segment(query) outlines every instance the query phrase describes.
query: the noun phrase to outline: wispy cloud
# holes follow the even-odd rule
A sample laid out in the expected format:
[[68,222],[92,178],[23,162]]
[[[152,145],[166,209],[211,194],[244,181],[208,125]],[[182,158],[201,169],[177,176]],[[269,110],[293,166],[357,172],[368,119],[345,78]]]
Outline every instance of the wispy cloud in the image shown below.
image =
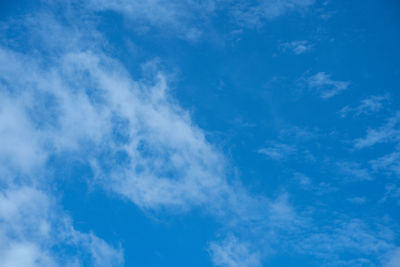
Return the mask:
[[104,11],[111,10],[121,14],[132,23],[136,30],[143,32],[151,31],[155,29],[166,30],[170,33],[189,40],[195,40],[200,37],[209,20],[212,16],[216,8],[218,1],[211,0],[201,1],[184,0],[180,1],[173,0],[169,1],[156,0],[150,1],[141,0],[137,1],[119,0],[91,0],[87,2],[87,8],[97,11]]
[[266,147],[264,147],[258,150],[258,153],[262,154],[273,160],[280,160],[285,158],[290,155],[295,154],[296,150],[295,146],[286,144],[276,143],[270,146]]
[[315,193],[317,195],[322,195],[331,192],[339,190],[330,184],[325,182],[323,182],[315,183],[310,177],[302,173],[297,172],[295,173],[294,174],[294,178],[302,189],[311,191]]
[[398,142],[400,134],[400,129],[398,129],[398,125],[400,121],[400,112],[397,112],[395,115],[386,120],[386,123],[378,129],[368,129],[365,138],[359,138],[354,140],[354,147],[358,149],[369,147],[379,143],[391,142],[393,141]]
[[369,162],[370,163],[373,170],[382,170],[390,174],[395,173],[393,174],[400,175],[400,151],[396,149],[396,151],[376,159]]
[[384,143],[388,143],[393,145],[393,149],[389,152],[384,155],[368,161],[374,172],[380,172],[386,175],[400,175],[400,114],[398,111],[395,115],[387,119],[385,123],[381,126],[377,128],[371,128],[367,130],[366,136],[362,138],[358,138],[354,140],[354,147],[357,149],[361,149],[371,147],[377,144]]
[[294,177],[300,185],[301,186],[305,188],[310,188],[312,186],[312,182],[311,178],[306,175],[302,173],[298,173],[298,172],[294,174]]
[[391,253],[388,256],[387,262],[385,263],[384,267],[395,267],[400,266],[400,248],[398,248]]
[[308,86],[312,89],[318,90],[317,91],[317,93],[322,97],[320,98],[328,99],[338,94],[343,91],[348,89],[350,82],[346,81],[339,81],[331,79],[331,76],[327,74],[324,72],[320,72],[312,76],[307,79]]
[[[137,1],[119,0],[91,0],[87,2],[86,7],[95,11],[104,11],[111,10],[122,14],[125,18],[134,23],[137,30],[145,32],[156,29],[165,30],[175,35],[192,41],[198,39],[205,31],[210,30],[211,21],[217,12],[227,12],[233,23],[242,27],[259,27],[263,25],[266,20],[274,19],[290,11],[302,10],[314,4],[315,0],[264,0],[251,3],[246,1],[218,0],[195,1],[191,0],[185,0],[181,1],[173,0],[167,2],[159,0],[147,1],[141,0]],[[302,50],[299,46],[298,51]]]
[[[15,176],[21,168],[27,176],[33,169],[46,173],[52,167],[45,164],[50,157],[66,153],[92,168],[96,184],[144,209],[184,212],[195,207],[203,209],[225,227],[223,233],[228,236],[231,232],[238,236],[237,247],[244,243],[261,246],[266,245],[265,240],[273,243],[271,235],[279,236],[281,232],[295,229],[298,222],[296,212],[285,198],[270,199],[265,197],[252,195],[237,182],[233,185],[226,176],[227,164],[222,154],[208,142],[203,131],[192,122],[189,116],[170,95],[166,75],[156,69],[144,74],[145,79],[133,80],[120,63],[104,54],[101,50],[87,51],[76,50],[57,55],[57,60],[41,64],[41,57],[29,56],[4,48],[0,48],[0,61],[9,65],[0,64],[0,77],[8,87],[1,87],[2,102],[0,127],[9,131],[1,132],[5,144],[14,140],[25,146],[13,146],[1,151],[2,167]],[[98,259],[109,267],[109,262],[122,262],[122,254],[99,239],[72,231],[78,236],[75,242],[87,242],[94,262]],[[215,245],[211,250],[230,255],[236,251],[232,245]],[[254,251],[247,255],[243,253],[241,262],[253,263]],[[249,226],[258,230],[254,238],[247,238]],[[7,93],[11,87],[20,89],[12,94]],[[48,103],[49,98],[54,105],[44,105],[36,103]],[[35,182],[41,182],[34,176],[28,176]],[[261,261],[264,255],[261,249],[258,254]],[[40,121],[33,114],[42,114]],[[122,153],[125,160],[119,161]],[[29,72],[21,76],[27,68]]]
[[369,170],[365,168],[362,168],[360,164],[357,162],[339,162],[337,165],[339,169],[339,172],[344,176],[344,180],[351,181],[355,181],[372,180],[373,177],[371,175]]
[[279,139],[284,140],[282,139],[287,139],[289,138],[295,142],[304,142],[316,139],[320,136],[319,129],[315,128],[311,128],[311,129],[294,126],[290,127],[287,127],[281,130],[279,134]]
[[281,49],[285,51],[288,50],[292,51],[294,54],[299,55],[305,53],[310,50],[312,49],[313,45],[308,42],[309,41],[303,40],[301,41],[295,41],[282,43],[280,46]]
[[400,189],[397,185],[393,184],[387,184],[385,187],[385,191],[384,196],[380,199],[379,203],[383,203],[385,202],[389,199],[396,199],[400,198]]
[[256,267],[258,266],[262,266],[261,261],[261,256],[256,249],[252,248],[250,244],[242,242],[232,235],[231,235],[219,243],[214,242],[210,244],[210,252],[212,256],[213,263],[217,266],[229,266],[233,267],[248,266],[252,266]]
[[346,106],[342,108],[339,112],[340,116],[345,118],[348,114],[352,113],[357,116],[359,116],[363,114],[369,114],[377,112],[381,110],[385,102],[389,101],[389,96],[387,95],[383,95],[385,96],[371,96],[362,100],[361,101],[360,105],[359,105],[355,107]]
[[[391,238],[381,234],[380,231],[380,227],[372,228],[362,220],[355,219],[347,221],[336,221],[334,227],[329,226],[321,233],[312,234],[299,244],[299,250],[307,250],[310,254],[314,254],[327,260],[326,266],[364,266],[366,263],[368,267],[375,264],[380,264],[380,262],[376,262],[359,255],[358,253],[381,255],[392,249]],[[345,259],[339,259],[337,255],[345,251],[352,256]],[[337,262],[334,264],[329,264],[333,262]]]
[[233,5],[232,10],[233,17],[234,17],[238,24],[247,27],[257,27],[262,26],[265,21],[274,19],[290,11],[303,10],[308,7],[314,4],[314,0],[263,0],[251,3],[244,1],[239,1]]
[[368,200],[364,197],[350,197],[352,198],[348,198],[348,201],[354,204],[360,205],[365,203]]
[[[113,248],[95,235],[82,233],[74,229],[68,217],[63,214],[46,192],[37,189],[33,187],[24,186],[20,187],[14,185],[14,188],[2,189],[0,193],[0,238],[2,242],[0,246],[0,266],[75,266],[82,263],[81,258],[84,255],[87,259],[87,264],[106,267],[111,266],[121,266],[123,263],[123,256],[122,251]],[[61,248],[69,251],[68,257],[59,252],[56,252],[55,247]]]

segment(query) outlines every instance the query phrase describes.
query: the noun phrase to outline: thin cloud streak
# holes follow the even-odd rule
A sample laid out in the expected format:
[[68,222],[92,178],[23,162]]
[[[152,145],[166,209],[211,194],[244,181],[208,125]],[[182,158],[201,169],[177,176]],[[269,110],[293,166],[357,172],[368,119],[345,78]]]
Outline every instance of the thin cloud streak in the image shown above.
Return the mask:
[[312,76],[307,79],[308,86],[312,89],[315,89],[320,96],[320,97],[324,99],[328,99],[333,97],[337,95],[343,91],[347,90],[350,84],[350,82],[346,81],[338,81],[331,79],[331,76],[324,72],[319,72]]
[[355,107],[346,106],[342,108],[339,112],[340,116],[344,118],[345,117],[349,114],[353,113],[355,116],[366,115],[378,112],[384,107],[384,103],[389,101],[389,96],[387,95],[383,95],[385,96],[370,96],[360,101],[362,102],[357,106]]

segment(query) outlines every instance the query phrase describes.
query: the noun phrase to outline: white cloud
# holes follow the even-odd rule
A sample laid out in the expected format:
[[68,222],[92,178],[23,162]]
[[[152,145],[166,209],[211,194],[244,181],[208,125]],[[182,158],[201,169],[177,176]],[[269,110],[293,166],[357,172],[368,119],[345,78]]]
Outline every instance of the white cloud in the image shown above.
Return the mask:
[[364,197],[350,197],[352,198],[348,198],[348,201],[354,204],[360,205],[365,203],[368,200]]
[[135,27],[141,31],[147,31],[153,29],[167,29],[168,34],[169,32],[189,40],[196,40],[208,29],[214,16],[219,12],[228,12],[232,20],[237,24],[244,27],[248,27],[261,26],[267,20],[274,19],[290,11],[298,10],[302,10],[314,4],[315,0],[262,0],[251,3],[244,1],[220,0],[211,0],[201,1],[187,0],[179,1],[173,0],[169,1],[153,0],[149,1],[141,0],[137,1],[119,0],[90,0],[86,6],[90,9],[100,11],[111,10],[123,14],[130,21],[135,23]]
[[388,256],[390,256],[388,260],[384,266],[385,267],[396,267],[400,266],[400,250],[399,248],[395,250]]
[[[31,76],[26,79],[19,79],[25,89],[19,91],[17,96],[7,97],[8,102],[22,102],[19,110],[23,115],[12,117],[16,112],[5,117],[17,124],[18,128],[3,141],[9,143],[12,139],[21,135],[36,136],[38,140],[28,152],[38,150],[43,157],[54,152],[69,150],[78,153],[84,152],[92,146],[93,152],[99,149],[108,149],[125,152],[134,163],[120,171],[115,171],[111,176],[116,179],[113,188],[134,200],[137,204],[150,207],[165,204],[185,205],[193,201],[197,203],[206,197],[200,188],[222,184],[223,160],[207,142],[201,131],[191,124],[187,114],[171,101],[165,92],[167,89],[163,75],[159,75],[154,85],[139,84],[129,79],[117,63],[106,57],[101,58],[91,53],[78,53],[68,54],[60,60],[57,72],[49,73],[45,70],[32,68]],[[22,96],[30,94],[35,97],[35,101],[42,101],[43,95],[50,95],[58,105],[52,115],[55,119],[47,121],[46,127],[27,127],[21,124],[21,117],[29,118],[27,113],[32,103]],[[121,144],[112,136],[114,116],[126,121],[127,140]],[[24,147],[14,147],[5,157],[13,159],[26,152]],[[14,81],[23,70],[22,66],[8,77],[4,77],[10,84]],[[88,153],[84,158],[96,161],[96,153]],[[108,146],[103,148],[97,146],[107,140]],[[175,178],[168,179],[168,173],[174,172]],[[43,106],[38,106],[36,112],[42,112]],[[32,155],[29,159],[36,162],[36,156]],[[32,88],[31,83],[38,84],[38,88]],[[16,57],[3,59],[12,62]],[[6,126],[7,121],[3,119],[2,124]],[[32,139],[26,138],[29,144]],[[88,93],[96,95],[89,97]],[[135,171],[140,167],[142,171]]]
[[[34,167],[44,162],[45,156],[39,144],[39,136],[35,133],[34,128],[26,114],[23,111],[20,103],[7,99],[7,96],[0,92],[0,147],[2,148],[0,151],[0,159],[4,168],[7,166],[26,172],[33,171]],[[6,62],[1,60],[0,60],[0,62]]]
[[234,17],[238,24],[247,27],[256,27],[260,26],[267,20],[271,20],[283,15],[288,12],[297,10],[300,11],[314,4],[315,0],[261,0],[250,3],[245,1],[239,1],[233,5],[232,10],[232,16]]
[[136,30],[144,32],[156,29],[160,29],[178,36],[182,38],[194,41],[198,39],[202,34],[210,18],[214,12],[218,1],[211,0],[201,1],[188,0],[178,1],[173,0],[169,1],[155,0],[148,1],[144,0],[128,1],[130,0],[91,0],[87,2],[87,7],[93,10],[100,11],[104,11],[111,10],[122,14]]
[[[333,226],[325,226],[323,231],[319,233],[311,234],[299,243],[298,249],[325,259],[327,266],[356,266],[361,263],[365,265],[372,266],[377,263],[373,260],[366,257],[363,255],[382,255],[388,251],[392,250],[393,246],[391,242],[391,237],[386,236],[378,230],[373,229],[361,220],[354,219],[349,221],[335,221]],[[349,256],[347,260],[341,259],[337,256],[341,253],[349,253]]]
[[2,247],[2,251],[0,253],[1,258],[0,262],[2,266],[8,267],[31,266],[29,267],[50,266],[60,266],[50,257],[47,251],[43,251],[34,244],[26,242],[21,243],[14,243],[10,244],[7,248]]
[[332,97],[347,89],[350,84],[348,81],[338,81],[332,80],[330,75],[329,75],[324,72],[320,72],[312,76],[307,79],[308,86],[312,89],[316,89],[321,98],[327,99]]
[[302,173],[296,173],[295,172],[294,177],[297,181],[302,187],[309,188],[311,186],[312,182],[311,178],[307,176]]
[[354,147],[358,149],[369,147],[379,143],[395,142],[399,141],[400,131],[398,128],[398,124],[400,121],[400,112],[397,112],[394,116],[388,119],[384,125],[377,129],[368,129],[365,137],[354,140]]
[[344,180],[351,181],[355,181],[353,180],[359,181],[368,180],[372,180],[373,177],[371,175],[369,170],[365,168],[362,168],[360,164],[356,162],[339,162],[337,165],[341,174],[344,175]]
[[272,225],[275,230],[281,228],[285,230],[289,230],[294,226],[301,224],[302,217],[300,218],[289,202],[288,193],[283,193],[285,194],[280,195],[276,200],[269,203],[270,214],[269,215],[270,224]]
[[210,244],[210,251],[212,258],[213,263],[217,266],[242,267],[253,267],[262,266],[261,261],[261,256],[259,252],[248,244],[240,241],[234,236],[230,234],[226,239],[219,243],[214,242]]
[[385,191],[384,196],[380,199],[379,203],[383,203],[387,201],[389,199],[393,199],[398,200],[396,199],[400,198],[400,189],[397,185],[393,184],[387,184],[385,187]]
[[359,116],[363,114],[368,114],[375,113],[381,110],[383,107],[384,102],[387,102],[389,98],[387,94],[383,96],[369,96],[369,97],[362,100],[361,101],[360,105],[359,105],[355,107],[346,106],[342,108],[338,113],[342,116],[340,117],[345,117],[350,113],[354,113],[354,115]]
[[400,130],[399,126],[400,118],[400,112],[397,112],[395,115],[387,119],[385,123],[381,126],[377,128],[369,128],[367,131],[366,136],[362,138],[358,138],[354,140],[354,147],[357,149],[361,149],[374,146],[374,145],[382,143],[388,143],[393,144],[393,150],[390,152],[384,155],[369,161],[369,163],[373,171],[377,172],[381,172],[387,175],[393,175],[400,176],[400,159],[399,142]]
[[267,147],[264,147],[258,150],[258,153],[262,154],[268,157],[268,158],[276,160],[280,160],[285,158],[290,155],[294,154],[296,152],[296,148],[294,146],[286,144],[285,144],[276,143],[271,146]]
[[301,40],[303,41],[297,41],[287,42],[280,45],[280,47],[284,50],[291,50],[294,54],[299,55],[304,53],[308,51],[312,48],[312,44],[305,40]]
[[[59,59],[60,65],[53,66],[51,76],[43,68],[33,71],[39,81],[46,80],[45,85],[38,90],[52,95],[60,108],[52,115],[56,118],[48,123],[47,127],[37,130],[39,137],[47,143],[39,142],[40,148],[48,154],[70,151],[74,156],[91,164],[96,172],[96,179],[108,189],[125,197],[143,209],[157,209],[161,207],[183,210],[187,210],[194,206],[202,206],[214,215],[224,220],[244,221],[255,216],[260,223],[267,216],[275,214],[286,206],[269,204],[261,208],[269,200],[250,196],[240,185],[234,186],[230,184],[226,175],[226,163],[224,158],[206,139],[202,131],[191,122],[188,114],[181,109],[169,96],[165,76],[158,74],[153,82],[133,82],[118,63],[104,56],[91,53],[73,53]],[[126,154],[127,163],[114,164],[116,152]],[[108,157],[104,158],[102,151],[107,151]],[[116,125],[115,118],[124,123]],[[29,83],[22,87],[29,91]],[[14,72],[15,78],[21,70]],[[261,209],[264,214],[257,214]]]
[[314,183],[310,177],[302,173],[300,173],[296,172],[295,174],[294,172],[294,178],[298,183],[301,188],[312,191],[317,195],[321,195],[338,190],[330,184],[325,182]]
[[[120,266],[123,262],[122,252],[114,249],[94,235],[81,233],[73,229],[69,219],[56,207],[54,201],[44,192],[32,187],[14,186],[0,190],[0,265],[5,267],[24,266],[81,266],[80,256],[83,255],[89,256],[90,261],[86,262],[92,266]],[[68,249],[71,252],[67,255],[59,254],[60,253],[55,247]],[[100,261],[97,258],[102,257]]]
[[[285,229],[292,229],[292,224],[297,224],[296,213],[285,199],[272,200],[251,195],[237,182],[235,186],[227,179],[225,158],[207,140],[203,132],[191,122],[190,118],[169,95],[165,75],[156,72],[154,80],[133,81],[123,68],[115,61],[100,53],[96,54],[91,52],[69,53],[58,59],[49,69],[41,67],[33,58],[27,61],[25,56],[2,49],[2,60],[13,63],[16,67],[8,70],[8,74],[0,77],[8,83],[21,89],[13,94],[4,94],[4,99],[19,109],[17,113],[10,113],[8,118],[19,124],[24,121],[19,118],[24,117],[30,123],[19,125],[12,136],[19,136],[25,134],[36,137],[32,151],[41,151],[42,160],[37,162],[34,156],[30,158],[39,169],[45,167],[46,159],[52,155],[68,152],[76,159],[91,165],[95,173],[96,183],[111,191],[131,201],[142,209],[188,210],[194,207],[202,207],[229,230],[244,232],[253,224],[263,239],[271,233],[276,235]],[[120,253],[104,248],[106,244],[90,235],[78,234],[80,241],[75,242],[91,248],[96,247],[96,252],[90,250],[94,261],[108,262],[101,257],[114,261]],[[12,159],[17,157],[22,151],[16,148],[7,155]],[[39,123],[31,116],[32,112],[44,115]],[[35,103],[44,103],[47,98],[51,98],[56,107]],[[19,77],[25,67],[30,69],[29,76]],[[126,160],[121,162],[117,157],[122,153]],[[51,117],[46,115],[47,110],[51,110]],[[36,182],[40,182],[39,178],[32,178]],[[259,242],[259,236],[252,241]],[[5,121],[0,120],[0,124],[5,125]],[[17,162],[16,166],[23,165]]]
[[383,170],[389,173],[394,173],[398,175],[400,175],[400,152],[396,150],[396,152],[391,153],[376,159],[369,162],[374,170]]
[[102,239],[99,238],[93,234],[84,234],[74,231],[75,235],[74,240],[78,245],[86,248],[87,252],[92,258],[93,264],[94,266],[103,267],[124,266],[123,252],[122,249],[117,249],[113,248]]

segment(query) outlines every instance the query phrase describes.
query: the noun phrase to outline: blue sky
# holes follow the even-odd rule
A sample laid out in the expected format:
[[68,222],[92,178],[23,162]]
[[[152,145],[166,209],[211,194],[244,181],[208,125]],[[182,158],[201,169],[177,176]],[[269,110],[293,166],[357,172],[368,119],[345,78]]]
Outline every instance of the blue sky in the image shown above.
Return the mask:
[[373,266],[400,267],[400,111],[399,107],[400,61],[400,5],[396,1],[234,0],[145,0],[0,1],[0,266],[225,266],[230,267],[287,266]]

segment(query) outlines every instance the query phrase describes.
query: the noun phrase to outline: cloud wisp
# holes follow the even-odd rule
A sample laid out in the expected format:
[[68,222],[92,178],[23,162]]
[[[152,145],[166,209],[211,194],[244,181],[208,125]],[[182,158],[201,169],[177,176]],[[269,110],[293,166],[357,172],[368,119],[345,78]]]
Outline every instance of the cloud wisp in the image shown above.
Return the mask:
[[244,1],[238,1],[231,9],[232,15],[237,23],[245,27],[259,27],[263,25],[266,21],[275,19],[284,14],[291,11],[301,11],[313,5],[316,1],[312,0],[262,0],[251,3]]
[[353,113],[355,116],[366,115],[378,112],[382,109],[385,103],[389,100],[389,96],[387,95],[383,95],[385,96],[370,96],[360,101],[362,102],[357,106],[355,107],[346,106],[342,108],[339,112],[340,116],[344,118],[345,117],[349,114]]
[[303,40],[302,41],[298,41],[286,42],[280,45],[280,48],[284,51],[290,50],[291,51],[295,54],[298,55],[303,54],[307,52],[312,49],[313,45],[308,42],[309,41]]
[[[211,0],[201,1],[185,0],[181,1],[173,0],[167,2],[159,0],[146,1],[142,0],[136,1],[120,0],[89,0],[86,5],[87,8],[96,12],[109,11],[113,11],[124,16],[128,21],[133,22],[133,26],[140,32],[147,32],[156,29],[166,31],[186,40],[195,41],[199,39],[203,34],[211,29],[212,22],[218,14],[225,12],[229,14],[230,21],[235,27],[239,26],[245,28],[260,27],[269,20],[275,19],[291,11],[301,11],[313,5],[316,0],[263,0],[252,3],[245,1],[219,0]],[[297,44],[295,51],[299,52],[305,48],[305,44]]]
[[295,146],[286,144],[276,143],[272,145],[267,147],[260,148],[258,151],[259,154],[262,154],[271,159],[276,160],[280,160],[284,159],[288,156],[293,155],[296,151],[296,150]]
[[398,125],[400,121],[400,112],[397,112],[395,115],[387,119],[386,123],[377,129],[368,129],[365,137],[361,138],[354,139],[354,147],[357,149],[367,148],[379,143],[395,142],[399,142],[400,130],[398,129]]
[[[71,220],[62,212],[55,202],[49,195],[47,191],[40,190],[31,186],[16,186],[15,184],[1,190],[0,195],[0,262],[1,266],[102,266],[106,267],[123,265],[123,254],[122,250],[113,248],[103,240],[92,234],[83,233],[78,231],[73,228]],[[69,252],[66,254],[54,251],[55,246]],[[82,256],[88,257],[86,261],[82,261]]]
[[328,99],[333,97],[337,95],[343,91],[347,90],[350,84],[350,82],[346,81],[338,81],[331,79],[331,76],[324,72],[319,72],[314,75],[308,78],[307,81],[309,88],[317,90],[317,92],[320,96],[320,97],[324,99]]

